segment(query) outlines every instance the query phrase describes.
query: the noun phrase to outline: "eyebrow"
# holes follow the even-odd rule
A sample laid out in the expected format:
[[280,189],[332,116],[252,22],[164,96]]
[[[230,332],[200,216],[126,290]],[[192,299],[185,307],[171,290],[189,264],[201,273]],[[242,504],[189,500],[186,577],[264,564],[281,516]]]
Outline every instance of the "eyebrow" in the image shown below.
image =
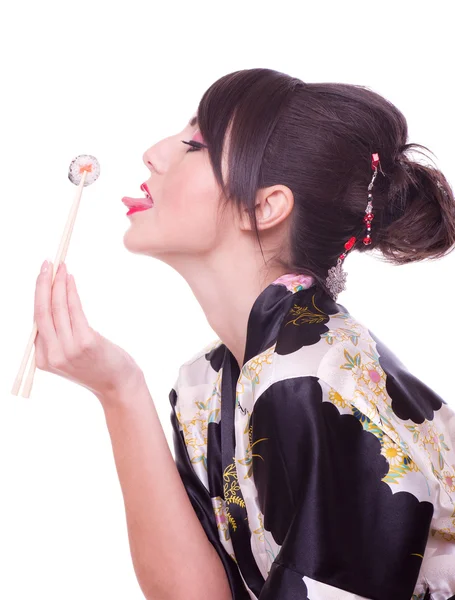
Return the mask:
[[189,121],[189,125],[192,127],[197,124],[198,121],[197,116],[195,116]]

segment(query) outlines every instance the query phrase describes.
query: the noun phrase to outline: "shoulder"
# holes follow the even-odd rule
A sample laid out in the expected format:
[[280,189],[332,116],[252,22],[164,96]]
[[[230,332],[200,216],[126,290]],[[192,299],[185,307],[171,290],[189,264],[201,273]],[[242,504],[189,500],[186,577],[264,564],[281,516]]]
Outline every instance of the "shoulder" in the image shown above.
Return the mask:
[[374,340],[369,329],[343,306],[327,300],[326,296],[316,293],[312,294],[308,292],[297,297],[281,324],[274,350],[268,385],[272,385],[280,381],[294,378],[309,377],[310,386],[315,386],[314,378],[336,388],[341,384],[352,380],[352,371],[344,366],[352,358],[352,366],[355,366],[359,352],[371,351]]
[[195,353],[186,361],[182,364],[180,368],[191,367],[194,363],[199,362],[203,360],[207,360],[206,355],[211,353],[221,346],[223,345],[220,339],[216,338]]
[[246,415],[256,412],[256,423],[260,414],[270,413],[272,421],[276,422],[285,415],[287,425],[294,419],[298,421],[311,410],[318,414],[322,408],[322,403],[329,402],[342,411],[349,411],[351,402],[354,395],[355,377],[359,375],[357,367],[359,358],[357,354],[362,351],[369,352],[373,341],[367,328],[341,305],[334,304],[326,306],[308,294],[297,297],[281,324],[275,344],[252,358],[243,366],[238,384],[237,395],[239,405]]
[[220,339],[216,338],[195,353],[182,364],[179,368],[178,376],[174,388],[178,393],[178,388],[189,387],[204,384],[213,379],[213,377],[220,368],[225,347]]

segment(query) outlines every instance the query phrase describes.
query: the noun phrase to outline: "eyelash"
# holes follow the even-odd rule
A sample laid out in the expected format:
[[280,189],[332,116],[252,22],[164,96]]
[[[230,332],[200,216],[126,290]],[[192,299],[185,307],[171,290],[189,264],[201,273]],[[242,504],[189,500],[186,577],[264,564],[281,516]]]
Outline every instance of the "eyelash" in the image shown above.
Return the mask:
[[193,148],[188,149],[187,152],[193,152],[201,149],[208,146],[199,142],[193,141],[186,141],[180,140],[182,141],[182,143],[190,145]]

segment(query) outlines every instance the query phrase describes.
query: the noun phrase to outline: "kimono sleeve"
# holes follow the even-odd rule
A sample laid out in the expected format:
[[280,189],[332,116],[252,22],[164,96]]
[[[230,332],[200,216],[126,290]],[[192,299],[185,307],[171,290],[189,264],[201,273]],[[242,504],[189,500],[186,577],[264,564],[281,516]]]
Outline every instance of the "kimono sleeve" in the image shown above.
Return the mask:
[[210,495],[208,490],[196,474],[191,463],[182,432],[179,428],[179,423],[176,415],[177,393],[173,387],[170,392],[169,397],[172,409],[170,418],[173,432],[173,442],[176,466],[181,478],[192,506],[210,542],[218,553],[226,572],[232,594],[233,600],[251,600],[246,589],[236,564],[223,547],[220,540]]
[[389,464],[381,452],[381,440],[362,426],[358,413],[330,386],[316,376],[300,376],[275,382],[257,398],[252,415],[253,473],[260,509],[264,516],[264,534],[280,546],[258,600],[306,598],[313,600],[343,599],[410,600],[416,584],[433,514],[433,504],[420,501],[408,491],[393,492],[390,486],[381,480],[389,470]]

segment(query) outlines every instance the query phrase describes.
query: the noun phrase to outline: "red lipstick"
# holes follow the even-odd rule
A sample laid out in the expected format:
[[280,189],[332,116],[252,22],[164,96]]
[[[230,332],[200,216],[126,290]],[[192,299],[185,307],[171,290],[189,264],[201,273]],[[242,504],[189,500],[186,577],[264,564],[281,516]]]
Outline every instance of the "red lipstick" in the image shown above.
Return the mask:
[[148,208],[142,208],[138,207],[134,208],[130,208],[126,215],[127,216],[134,214],[136,212],[138,212],[148,210]]

